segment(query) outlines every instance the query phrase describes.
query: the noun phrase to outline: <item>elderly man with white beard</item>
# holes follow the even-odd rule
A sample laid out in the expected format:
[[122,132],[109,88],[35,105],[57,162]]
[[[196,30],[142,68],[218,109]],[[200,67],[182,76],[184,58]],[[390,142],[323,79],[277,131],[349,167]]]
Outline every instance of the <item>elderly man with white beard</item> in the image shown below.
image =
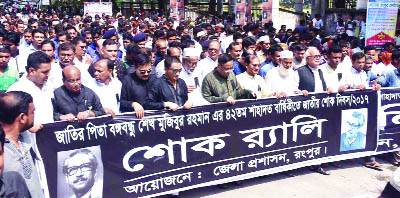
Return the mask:
[[197,67],[198,61],[198,59],[200,55],[200,51],[199,51],[195,48],[185,48],[183,51],[182,63],[183,69],[179,76],[179,78],[183,79],[187,85],[188,93],[189,100],[191,100],[194,106],[209,104],[203,97],[201,93],[202,76],[201,73]]
[[297,77],[295,72],[292,68],[293,62],[293,53],[287,50],[283,50],[285,51],[280,52],[280,62],[279,66],[271,69],[267,74],[265,79],[267,92],[273,95],[278,98],[282,97],[286,97],[288,95],[300,94],[301,93],[306,96],[309,94],[306,90],[298,90],[298,82]]

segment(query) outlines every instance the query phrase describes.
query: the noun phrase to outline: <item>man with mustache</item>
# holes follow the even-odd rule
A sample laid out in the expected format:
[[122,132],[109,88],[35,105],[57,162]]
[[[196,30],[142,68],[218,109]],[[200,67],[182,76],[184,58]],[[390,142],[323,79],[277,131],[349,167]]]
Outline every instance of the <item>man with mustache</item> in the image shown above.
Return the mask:
[[237,79],[239,83],[243,89],[251,90],[253,92],[257,94],[257,98],[264,98],[268,96],[269,96],[266,90],[264,79],[260,76],[258,74],[260,67],[260,62],[259,58],[255,55],[249,55],[245,58],[244,62],[246,67],[246,71],[245,72],[238,75],[237,74]]
[[102,190],[92,190],[97,189],[96,184],[96,180],[95,178],[97,173],[98,167],[98,162],[96,157],[90,150],[86,149],[79,149],[79,150],[72,152],[64,162],[63,169],[63,173],[66,177],[66,182],[72,190],[74,194],[70,198],[101,198]]
[[112,78],[112,73],[114,66],[114,62],[110,60],[106,59],[100,59],[95,63],[94,70],[94,77],[88,85],[99,97],[104,109],[105,113],[114,115],[115,113],[119,113],[119,104],[121,92],[122,83],[116,78]]
[[[23,178],[29,190],[30,197],[35,198],[41,198],[45,197],[42,188],[37,168],[35,166],[37,153],[35,153],[33,143],[30,139],[28,129],[32,128],[34,121],[34,117],[35,107],[33,99],[31,95],[25,92],[19,91],[10,91],[0,98],[0,123],[4,130],[6,140],[4,146],[4,167],[3,171],[7,172],[11,171],[19,173]],[[14,197],[21,197],[19,196],[11,196]],[[25,195],[28,194],[24,192]]]
[[54,97],[52,100],[54,110],[53,115],[54,120],[66,120],[70,122],[74,121],[76,119],[80,121],[84,120],[90,117],[94,117],[104,115],[103,107],[98,96],[90,89],[85,86],[81,84],[81,75],[80,71],[77,67],[73,66],[69,66],[64,68],[62,73],[64,85],[58,88],[54,92]]
[[301,93],[304,95],[308,95],[308,93],[305,89],[301,91],[298,87],[298,84],[295,71],[292,69],[293,63],[293,53],[287,50],[283,50],[285,51],[280,52],[280,60],[279,66],[272,68],[267,74],[265,79],[266,85],[266,92],[278,98],[283,97],[287,97],[287,95],[291,95]]

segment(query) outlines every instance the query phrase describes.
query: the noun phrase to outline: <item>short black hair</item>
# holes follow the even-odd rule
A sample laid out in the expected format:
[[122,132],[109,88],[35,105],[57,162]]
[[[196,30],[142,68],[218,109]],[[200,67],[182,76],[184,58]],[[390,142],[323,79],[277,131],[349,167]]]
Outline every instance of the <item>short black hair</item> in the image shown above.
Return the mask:
[[29,71],[29,68],[34,68],[35,70],[39,68],[41,63],[51,63],[52,59],[48,55],[41,51],[38,51],[34,52],[28,56],[26,70]]
[[41,47],[42,47],[47,44],[50,44],[52,46],[53,50],[55,50],[55,46],[54,42],[49,39],[46,39],[42,42]]
[[62,52],[60,51],[64,51],[73,50],[71,51],[75,52],[75,48],[72,44],[68,43],[64,43],[60,45],[59,44],[58,53],[59,54]]
[[34,29],[32,32],[32,36],[33,38],[36,33],[40,33],[44,35],[45,37],[46,33],[45,35],[45,30],[44,30],[41,28],[36,28],[38,29]]
[[377,49],[373,46],[366,46],[364,49],[365,54],[369,53],[368,52],[368,51],[375,50]]
[[4,37],[3,40],[9,41],[9,42],[13,43],[13,44],[18,46],[20,41],[20,35],[19,33],[10,31],[11,32],[7,32]]
[[139,54],[135,56],[134,61],[134,66],[137,67],[151,63],[150,57],[144,54]]
[[181,63],[181,62],[177,57],[173,56],[169,56],[167,55],[165,59],[164,66],[164,67],[168,69],[170,68],[172,64],[177,63]]
[[82,43],[86,43],[86,41],[83,37],[77,36],[79,37],[74,38],[71,43],[74,45],[77,45],[80,41]]
[[6,93],[1,97],[0,102],[0,122],[7,124],[12,124],[15,120],[21,113],[28,114],[29,108],[29,103],[33,103],[33,99],[31,95],[25,92],[19,91],[11,91]]
[[358,53],[354,53],[352,56],[352,60],[353,62],[362,58],[365,57],[365,56],[366,55],[361,52],[356,52]]
[[103,48],[109,45],[117,45],[117,44],[114,40],[108,39],[107,39],[103,42],[102,46]]
[[274,55],[276,51],[280,52],[283,51],[282,47],[278,45],[274,45],[270,47],[268,51],[269,56],[270,55]]
[[333,52],[334,53],[342,53],[342,48],[338,45],[334,45],[328,49],[328,56],[331,56]]
[[246,37],[243,39],[243,43],[242,44],[244,48],[246,48],[252,45],[256,45],[256,39],[254,37],[248,36],[250,37]]
[[305,51],[307,47],[303,44],[301,43],[297,43],[299,44],[295,44],[293,47],[293,51]]
[[226,63],[234,60],[234,59],[230,54],[224,53],[222,55],[221,53],[218,57],[218,64],[221,65],[226,64]]

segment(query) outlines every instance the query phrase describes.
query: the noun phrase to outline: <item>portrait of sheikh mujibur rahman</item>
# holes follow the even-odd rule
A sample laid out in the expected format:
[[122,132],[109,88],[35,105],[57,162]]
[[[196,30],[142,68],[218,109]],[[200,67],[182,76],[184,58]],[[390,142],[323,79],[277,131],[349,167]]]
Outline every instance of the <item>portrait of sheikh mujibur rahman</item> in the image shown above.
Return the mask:
[[68,198],[84,198],[88,197],[93,198],[98,198],[102,197],[102,192],[98,188],[94,188],[96,181],[96,176],[99,170],[99,164],[98,160],[94,154],[88,149],[84,148],[77,150],[73,151],[65,160],[63,164],[62,170],[65,177],[66,186],[69,186],[73,193],[71,196],[65,195]]
[[[347,123],[347,128],[345,132],[341,134],[341,138],[340,151],[349,151],[353,150],[364,149],[365,147],[365,143],[366,135],[365,130],[363,134],[363,128],[366,123],[366,116],[362,113],[358,111],[353,111],[350,116],[346,119],[346,117],[342,117],[342,119],[345,119],[345,123]],[[342,125],[342,129],[343,131],[343,127]]]

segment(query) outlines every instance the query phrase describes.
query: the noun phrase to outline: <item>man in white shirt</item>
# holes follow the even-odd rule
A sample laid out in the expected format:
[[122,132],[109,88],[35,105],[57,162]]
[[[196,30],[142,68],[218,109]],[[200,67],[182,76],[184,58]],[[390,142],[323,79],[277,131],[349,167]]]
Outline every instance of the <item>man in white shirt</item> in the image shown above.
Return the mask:
[[318,29],[322,29],[323,27],[323,22],[321,18],[321,15],[319,14],[315,14],[315,18],[313,18],[312,23],[313,21],[313,26]]
[[208,53],[209,55],[205,58],[199,61],[198,66],[198,70],[199,68],[202,78],[203,78],[210,72],[214,70],[215,66],[216,68],[218,64],[218,57],[220,53],[221,49],[220,43],[217,41],[214,40],[210,42],[208,48]]
[[257,98],[263,98],[273,95],[268,93],[267,94],[266,86],[263,78],[260,76],[258,74],[260,67],[260,61],[258,57],[254,55],[250,55],[245,58],[245,60],[246,72],[240,73],[242,74],[237,75],[237,79],[242,89],[246,89],[251,91],[257,95]]
[[[42,124],[49,123],[53,122],[53,108],[51,104],[51,99],[53,95],[54,88],[47,81],[50,72],[51,66],[51,58],[43,52],[39,51],[33,53],[28,56],[27,65],[27,76],[22,77],[20,80],[9,87],[8,91],[22,91],[30,94],[33,98],[33,102],[36,109],[34,113],[34,126],[28,130],[34,133],[39,131],[43,127]],[[49,197],[47,186],[47,182],[43,163],[39,152],[36,145],[36,139],[34,134],[30,134],[30,137],[34,145],[35,152],[38,154],[37,159],[37,166],[40,176],[41,184],[44,189],[45,197]]]
[[190,101],[192,101],[194,107],[195,106],[209,104],[203,97],[201,93],[201,87],[203,78],[202,77],[197,67],[198,61],[199,55],[200,57],[200,52],[195,48],[185,48],[183,52],[182,64],[183,68],[182,72],[180,73],[179,78],[183,79],[185,82],[187,86],[188,90],[188,96]]
[[339,90],[339,83],[343,76],[343,69],[340,64],[342,57],[342,50],[339,46],[335,45],[328,49],[328,59],[327,63],[324,64],[320,66],[320,67],[322,71],[326,82],[327,88],[328,93],[331,93],[341,91],[345,91],[342,89]]
[[293,63],[293,69],[295,69],[295,70],[300,67],[305,65],[306,64],[304,56],[305,55],[306,47],[304,44],[298,43],[300,44],[295,44],[293,47],[293,52],[294,56]]
[[119,113],[119,104],[121,92],[122,84],[117,78],[112,78],[112,74],[114,66],[114,62],[107,59],[101,59],[95,63],[94,68],[94,78],[91,83],[88,84],[88,87],[94,91],[99,97],[103,107],[106,114],[114,115],[115,113]]
[[308,95],[308,91],[302,91],[298,89],[298,84],[297,77],[295,72],[292,68],[293,62],[293,53],[287,50],[283,50],[285,51],[280,52],[280,62],[278,67],[273,67],[267,74],[265,79],[266,87],[266,92],[277,97],[278,98],[296,94],[301,93]]
[[365,67],[365,55],[361,52],[353,54],[352,59],[352,66],[349,71],[345,72],[343,77],[341,81],[340,80],[340,85],[345,87],[347,89],[358,89],[365,90],[369,85],[369,84],[366,72],[362,69]]

